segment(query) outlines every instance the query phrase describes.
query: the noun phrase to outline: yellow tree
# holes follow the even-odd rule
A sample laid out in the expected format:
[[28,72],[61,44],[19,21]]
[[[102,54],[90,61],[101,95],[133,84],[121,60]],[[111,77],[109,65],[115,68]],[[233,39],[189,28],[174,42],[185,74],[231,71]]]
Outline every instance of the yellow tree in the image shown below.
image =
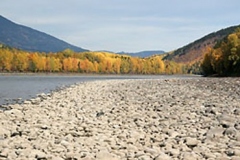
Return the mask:
[[141,73],[142,74],[143,73],[143,69],[144,63],[143,64],[144,60],[143,59],[139,59],[138,57],[137,62],[137,72],[135,73]]
[[158,74],[166,72],[165,71],[165,65],[161,58],[159,56],[155,56],[155,58],[154,56],[152,61],[153,69],[153,70],[155,74]]
[[79,68],[78,67],[79,60],[75,58],[72,58],[72,71],[77,72]]
[[41,54],[38,58],[37,69],[39,71],[45,71],[47,67],[46,66],[46,57],[45,56]]
[[8,49],[3,49],[2,51],[1,49],[0,56],[0,60],[1,70],[6,71],[11,71],[12,63],[11,65],[13,57],[13,53]]
[[121,62],[120,71],[122,74],[126,74],[130,72],[130,65],[129,60],[130,62],[130,57],[121,57]]
[[96,60],[95,62],[94,60],[93,67],[93,73],[99,73],[99,65]]
[[20,52],[15,51],[13,56],[12,65],[12,70],[14,71],[18,71],[22,72],[27,70],[28,68],[28,58],[29,54],[25,52],[19,51]]
[[60,59],[58,58],[54,58],[54,64],[53,71],[58,71],[56,72],[61,71],[62,67],[62,64]]
[[138,69],[138,60],[137,59],[139,58],[131,57],[130,58],[130,62],[129,60],[130,64],[130,69],[131,71],[130,72],[134,74],[136,74]]
[[40,64],[39,66],[39,57],[38,53],[30,53],[28,57],[29,59],[29,63],[28,67],[29,65],[29,70],[33,72],[37,72],[39,68]]
[[72,71],[73,68],[72,59],[71,57],[67,57],[69,58],[64,58],[63,61],[63,70],[66,72]]
[[151,71],[151,61],[148,59],[144,59],[143,64],[143,69],[142,73],[145,74],[149,74]]
[[106,68],[105,69],[106,73],[112,73],[113,72],[112,63],[112,59],[108,57],[105,58]]
[[117,58],[117,60],[116,58],[113,64],[113,70],[116,74],[120,74],[120,73],[121,59]]
[[94,65],[91,63],[93,62],[91,62],[87,59],[83,60],[80,60],[80,66],[79,66],[81,71],[85,73],[90,73],[95,71]]
[[106,61],[101,61],[99,64],[98,70],[99,68],[99,73],[107,73],[106,69],[107,67],[106,68],[107,64]]
[[61,63],[59,59],[52,56],[48,57],[46,59],[46,71],[51,72],[56,72],[60,71],[62,67]]

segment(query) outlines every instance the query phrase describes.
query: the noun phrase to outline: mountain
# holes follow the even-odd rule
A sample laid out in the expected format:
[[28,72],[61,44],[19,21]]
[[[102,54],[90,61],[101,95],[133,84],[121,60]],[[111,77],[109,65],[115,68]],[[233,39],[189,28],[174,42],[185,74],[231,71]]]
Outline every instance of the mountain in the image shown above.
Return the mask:
[[86,50],[76,46],[70,44],[64,41],[47,34],[33,29],[22,25],[17,24],[7,19],[0,15],[0,43],[2,43],[9,46],[28,51],[50,52],[56,52],[61,51],[66,49],[70,49],[74,51],[79,52],[86,51]]
[[143,58],[158,54],[161,54],[166,53],[164,51],[160,50],[156,50],[152,51],[144,51],[132,53],[126,52],[119,52],[116,54],[121,54],[128,55],[134,57],[139,57]]
[[223,29],[216,32],[211,33],[189,44],[174,51],[167,53],[163,59],[166,60],[170,60],[181,63],[188,63],[197,62],[203,59],[204,54],[207,48],[209,47],[213,47],[227,36],[232,33],[236,30],[236,28],[240,27],[240,25],[236,26],[234,26]]

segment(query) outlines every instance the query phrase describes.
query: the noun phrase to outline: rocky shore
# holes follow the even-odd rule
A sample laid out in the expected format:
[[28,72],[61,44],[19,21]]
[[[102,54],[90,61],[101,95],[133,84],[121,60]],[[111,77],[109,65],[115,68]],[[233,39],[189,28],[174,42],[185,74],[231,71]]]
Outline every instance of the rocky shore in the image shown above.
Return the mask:
[[111,80],[90,82],[86,82],[49,94],[41,94],[37,98],[26,101],[22,104],[9,105],[7,110],[0,110],[0,160],[23,160],[27,159],[36,160],[112,160],[200,160],[204,159],[213,160],[217,159],[222,160],[240,160],[240,78],[204,78],[182,79],[175,79],[147,80]]

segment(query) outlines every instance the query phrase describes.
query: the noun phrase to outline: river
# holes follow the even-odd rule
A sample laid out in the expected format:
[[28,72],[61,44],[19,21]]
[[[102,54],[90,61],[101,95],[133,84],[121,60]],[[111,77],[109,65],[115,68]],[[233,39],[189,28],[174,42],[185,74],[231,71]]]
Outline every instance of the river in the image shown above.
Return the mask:
[[45,74],[40,75],[36,74],[30,75],[24,75],[0,74],[0,105],[5,105],[15,103],[20,103],[27,99],[33,98],[37,96],[37,94],[46,93],[46,94],[51,92],[68,86],[73,84],[82,82],[99,80],[122,79],[153,79],[174,78],[178,77],[185,78],[192,78],[196,76],[175,76],[153,75],[149,76],[141,75],[67,75],[69,74],[64,75],[50,74],[51,75]]

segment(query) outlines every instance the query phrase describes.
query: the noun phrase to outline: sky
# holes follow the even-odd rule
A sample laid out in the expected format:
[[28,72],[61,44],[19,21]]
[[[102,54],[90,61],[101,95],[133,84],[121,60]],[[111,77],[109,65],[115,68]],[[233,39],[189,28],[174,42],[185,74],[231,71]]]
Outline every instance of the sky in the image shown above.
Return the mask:
[[212,32],[235,25],[240,25],[240,0],[203,0],[199,1],[189,0],[37,0],[0,0],[0,15],[16,23],[21,24],[46,33],[63,40],[71,44],[93,51],[100,50],[104,50],[116,52],[136,52],[148,50],[158,50],[171,51],[188,44]]

